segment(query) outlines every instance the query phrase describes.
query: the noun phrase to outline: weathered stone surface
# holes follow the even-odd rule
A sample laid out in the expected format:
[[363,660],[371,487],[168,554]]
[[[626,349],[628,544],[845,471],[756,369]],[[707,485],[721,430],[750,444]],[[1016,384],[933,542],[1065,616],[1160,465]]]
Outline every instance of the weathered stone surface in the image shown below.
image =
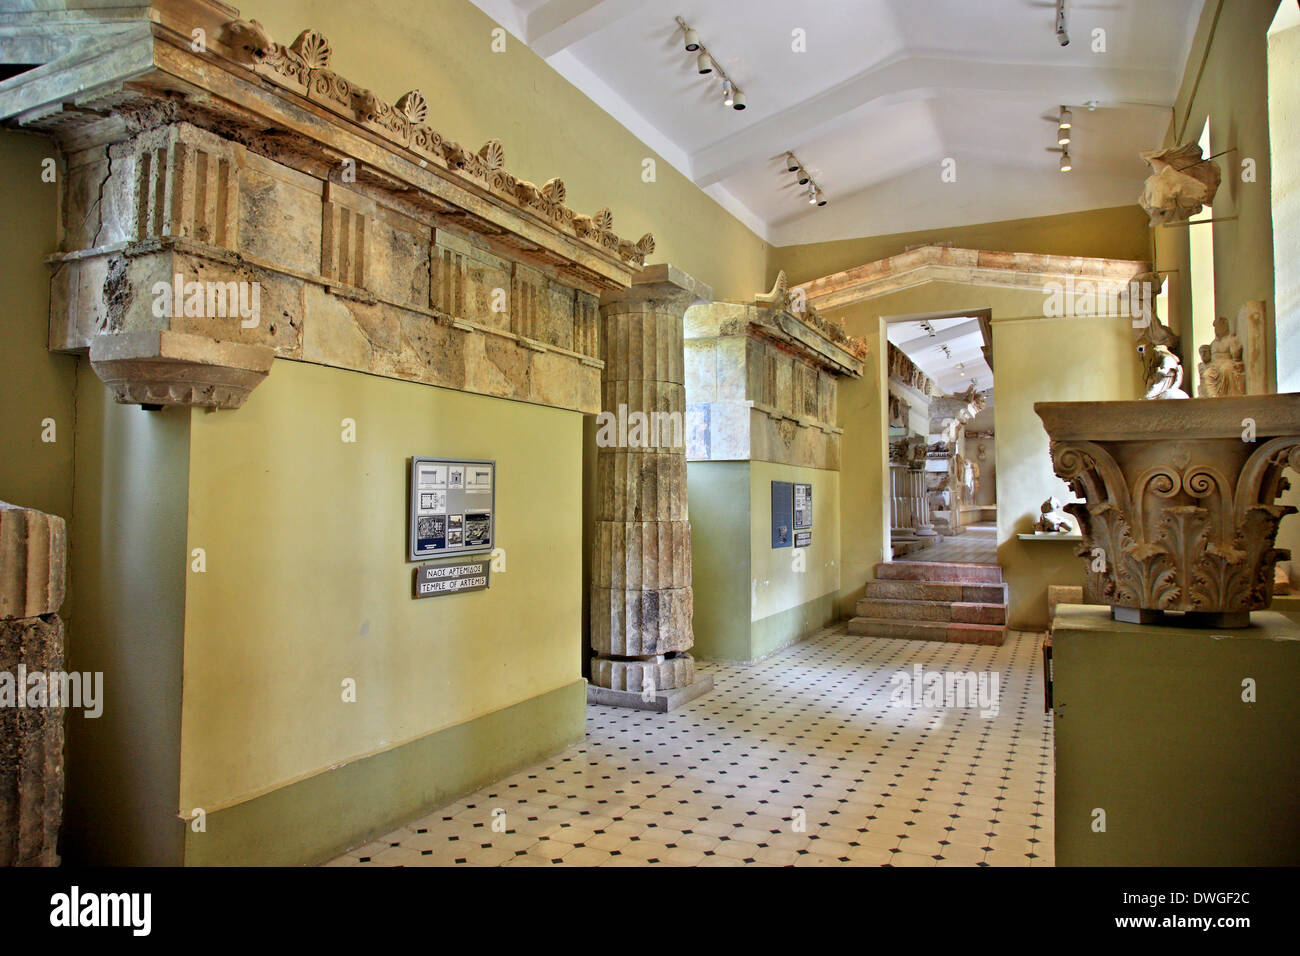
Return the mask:
[[[1191,617],[1168,620],[1228,627],[1249,625],[1249,612],[1270,607],[1276,561],[1288,559],[1290,552],[1273,547],[1280,520],[1297,509],[1275,502],[1289,483],[1283,471],[1300,469],[1300,393],[1156,403],[1146,402],[1039,403],[1034,406],[1050,436],[1053,469],[1085,503],[1065,506],[1078,520],[1083,543],[1077,553],[1085,560],[1087,592],[1110,605],[1116,614],[1149,618],[1166,611],[1186,612]],[[1248,420],[1254,429],[1247,440],[1242,427]]]
[[63,518],[0,501],[0,619],[17,619],[57,613],[64,599],[66,575],[66,526]]
[[[30,707],[0,706],[0,866],[57,866],[57,840],[62,812],[64,777],[63,754],[63,707]],[[0,673],[17,676],[21,664],[27,673],[63,671],[63,623],[55,614],[0,621]]]
[[693,611],[693,594],[690,588],[651,590],[629,590],[592,586],[591,646],[598,656],[634,657],[689,650],[693,645],[692,617]]
[[96,336],[91,345],[90,355],[92,368],[110,389],[120,404],[187,405],[220,408],[238,408],[269,372],[275,354],[267,347],[219,341],[203,336],[165,331],[108,333]]
[[642,658],[687,650],[693,645],[690,529],[687,510],[685,454],[685,371],[681,316],[691,301],[710,294],[707,288],[670,266],[650,267],[626,295],[607,295],[602,302],[600,343],[605,364],[601,390],[604,409],[597,431],[597,509],[593,547],[591,636],[593,684],[617,690],[640,689],[648,676],[659,689],[684,686],[693,680],[693,664],[652,661],[611,661],[609,657]]
[[653,692],[688,686],[695,681],[695,661],[688,652],[671,657],[638,661],[621,661],[602,658],[592,658],[592,683],[609,689],[637,692]]
[[838,469],[840,430],[836,424],[836,384],[838,375],[861,375],[861,360],[814,325],[772,308],[728,303],[693,306],[686,324],[688,459],[693,460],[763,460],[824,469]]

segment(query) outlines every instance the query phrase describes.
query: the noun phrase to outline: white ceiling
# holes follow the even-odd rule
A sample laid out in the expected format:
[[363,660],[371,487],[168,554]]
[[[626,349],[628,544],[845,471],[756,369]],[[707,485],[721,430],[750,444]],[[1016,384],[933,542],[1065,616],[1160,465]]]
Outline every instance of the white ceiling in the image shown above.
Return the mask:
[[[923,328],[920,321],[890,322],[886,328],[887,340],[900,350],[946,394],[959,394],[966,391],[973,382],[981,392],[993,387],[993,374],[981,350],[984,344],[977,317],[948,317],[928,320],[930,332]],[[940,346],[947,346],[947,354]]]
[[[1053,0],[821,0],[678,0],[673,5],[642,0],[474,0],[477,6],[524,42],[604,109],[763,237],[779,245],[1052,214],[1135,202],[1148,169],[1136,153],[1163,140],[1203,0],[1066,0],[1071,43],[1063,48],[1055,41]],[[747,96],[748,110],[723,108],[717,76],[699,76],[673,15],[683,16]],[[1075,105],[1074,172],[1059,174],[1054,117],[1060,104]],[[794,150],[828,195],[827,207],[813,207],[784,166],[785,151]],[[940,162],[956,159],[957,183],[940,182]],[[805,30],[807,53],[791,51],[794,29]],[[1092,30],[1105,30],[1106,53],[1093,53]]]

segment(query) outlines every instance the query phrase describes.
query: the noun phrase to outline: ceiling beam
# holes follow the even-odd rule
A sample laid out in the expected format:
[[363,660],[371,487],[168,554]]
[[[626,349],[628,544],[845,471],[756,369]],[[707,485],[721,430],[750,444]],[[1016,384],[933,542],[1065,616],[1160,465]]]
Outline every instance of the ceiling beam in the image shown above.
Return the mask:
[[885,61],[832,88],[696,151],[691,158],[692,179],[701,187],[713,185],[760,158],[779,155],[819,134],[853,122],[852,114],[870,104],[936,97],[943,93],[965,93],[1026,101],[1026,109],[1041,111],[1043,104],[1077,103],[1096,99],[1101,105],[1151,102],[1151,91],[1171,89],[1179,79],[1169,70],[1129,68],[1101,69],[1094,67],[1010,63],[942,56],[904,56]]
[[607,27],[642,7],[640,0],[550,0],[531,11],[527,18],[527,45],[542,58],[547,59]]
[[932,336],[925,334],[896,344],[905,354],[909,348],[922,348],[928,345],[935,346],[947,343],[968,335],[980,333],[979,319],[971,319],[970,321],[958,324],[942,331],[938,331]]

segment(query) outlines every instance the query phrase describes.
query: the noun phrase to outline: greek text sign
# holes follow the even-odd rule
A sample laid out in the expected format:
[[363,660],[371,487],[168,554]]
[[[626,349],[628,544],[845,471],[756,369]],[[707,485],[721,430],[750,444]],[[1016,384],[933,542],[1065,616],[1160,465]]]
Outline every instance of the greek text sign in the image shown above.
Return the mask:
[[484,560],[452,565],[424,565],[416,569],[414,598],[425,598],[485,589],[489,586],[490,560]]

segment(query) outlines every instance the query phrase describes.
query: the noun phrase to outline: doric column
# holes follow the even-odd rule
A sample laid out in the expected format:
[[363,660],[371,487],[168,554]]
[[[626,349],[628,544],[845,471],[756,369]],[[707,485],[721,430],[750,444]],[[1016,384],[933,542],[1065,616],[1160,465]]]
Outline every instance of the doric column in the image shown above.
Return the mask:
[[629,693],[599,696],[602,702],[630,704],[694,684],[690,529],[687,506],[683,313],[694,302],[711,299],[710,288],[670,265],[661,264],[645,268],[629,289],[607,294],[601,299],[602,414],[598,417],[596,499],[593,558],[591,634],[591,681],[595,687]]
[[0,680],[8,686],[0,689],[0,866],[58,866],[57,839],[62,815],[64,773],[63,758],[65,701],[50,700],[51,676],[63,672],[64,629],[57,614],[65,593],[66,530],[63,518],[0,502]]

